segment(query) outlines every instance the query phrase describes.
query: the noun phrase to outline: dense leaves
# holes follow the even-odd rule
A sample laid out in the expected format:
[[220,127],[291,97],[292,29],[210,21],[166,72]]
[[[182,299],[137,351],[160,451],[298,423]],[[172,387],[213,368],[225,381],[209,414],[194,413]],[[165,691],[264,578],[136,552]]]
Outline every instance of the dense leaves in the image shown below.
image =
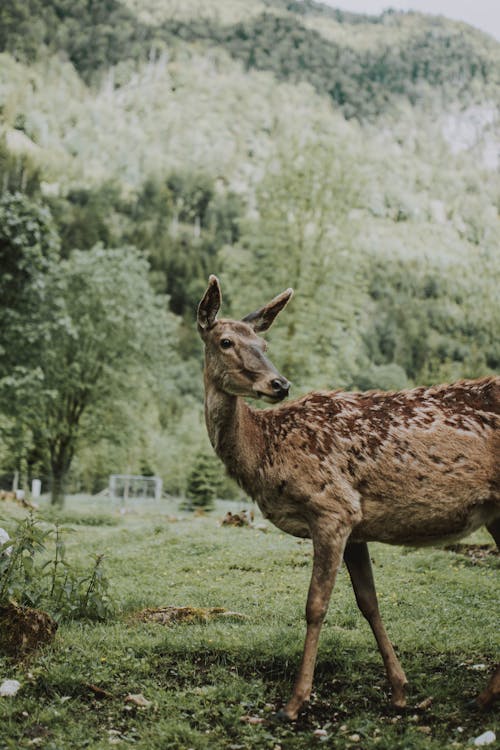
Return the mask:
[[[450,100],[455,100],[464,92],[472,93],[477,83],[499,85],[498,61],[484,52],[480,39],[443,24],[439,19],[423,21],[401,46],[383,43],[374,48],[359,48],[327,37],[302,22],[304,17],[321,18],[325,13],[339,23],[348,25],[381,23],[385,17],[372,17],[329,10],[313,3],[275,3],[284,7],[288,13],[268,11],[232,25],[224,25],[212,18],[181,20],[169,19],[155,26],[142,23],[118,0],[99,2],[52,0],[48,2],[32,0],[27,4],[14,0],[7,0],[0,12],[0,51],[9,51],[20,59],[34,60],[43,44],[53,51],[64,50],[85,81],[91,81],[97,73],[124,60],[145,60],[180,41],[197,42],[223,47],[235,58],[242,60],[247,69],[270,70],[281,79],[309,82],[319,93],[329,96],[347,117],[371,118],[390,108],[392,98],[402,96],[414,103],[422,96],[422,83],[438,89]],[[399,15],[391,14],[397,26]]]
[[58,258],[59,240],[49,209],[21,193],[7,193],[0,197],[0,264],[2,271],[0,278],[0,374],[7,374],[13,366],[30,366],[33,362],[33,348],[24,349],[21,344],[23,337],[33,345],[39,336],[34,320],[40,305],[46,300],[45,274]]
[[[410,381],[417,383],[428,383],[465,377],[478,377],[489,370],[496,371],[500,369],[500,351],[498,337],[494,332],[500,324],[500,312],[494,296],[484,283],[477,284],[477,278],[456,278],[442,273],[441,269],[428,263],[411,263],[400,261],[393,264],[389,273],[386,265],[378,262],[374,266],[369,293],[375,302],[375,313],[365,335],[365,341],[371,362],[376,366],[386,366],[397,362]],[[478,299],[478,294],[483,295],[483,312],[474,301]],[[489,268],[498,279],[498,263]]]
[[204,452],[197,455],[194,460],[193,465],[188,477],[187,482],[186,495],[189,507],[196,508],[210,509],[213,508],[215,500],[221,487],[221,466],[213,454]]
[[[80,438],[95,442],[100,433],[96,420],[97,415],[105,413],[108,421],[139,375],[144,386],[150,373],[149,385],[154,388],[156,368],[174,366],[176,357],[172,350],[175,324],[166,312],[166,300],[155,297],[148,281],[148,265],[134,250],[109,250],[98,246],[86,252],[76,251],[66,260],[58,260],[55,248],[55,236],[48,210],[31,204],[32,214],[27,213],[26,202],[19,196],[7,196],[3,202],[4,211],[9,210],[4,225],[14,239],[10,246],[5,242],[5,267],[8,272],[3,277],[5,291],[2,313],[6,318],[4,346],[9,355],[4,357],[0,392],[4,412],[14,417],[13,433],[25,452],[27,440],[46,456],[51,469],[53,502],[62,502],[64,482]],[[94,419],[86,436],[82,417],[92,415]]]

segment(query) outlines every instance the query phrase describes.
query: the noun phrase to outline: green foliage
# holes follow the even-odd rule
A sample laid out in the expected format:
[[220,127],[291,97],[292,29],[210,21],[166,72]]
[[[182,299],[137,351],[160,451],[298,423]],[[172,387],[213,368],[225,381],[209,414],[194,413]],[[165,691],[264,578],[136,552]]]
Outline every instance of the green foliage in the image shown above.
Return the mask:
[[191,317],[204,290],[204,283],[216,261],[217,250],[223,244],[235,242],[239,236],[239,223],[243,209],[242,202],[232,191],[217,192],[216,182],[204,174],[174,173],[162,181],[150,177],[145,181],[135,202],[129,204],[127,212],[131,222],[129,230],[124,233],[124,239],[143,250],[150,259],[154,285],[158,290],[169,295],[170,307],[175,314]]
[[60,510],[50,506],[39,511],[38,516],[45,522],[53,524],[61,527],[66,525],[77,526],[89,526],[93,527],[108,526],[117,526],[119,522],[118,517],[109,513],[95,511],[91,512],[80,511]]
[[[76,569],[66,559],[65,535],[71,530],[58,524],[48,529],[31,515],[18,522],[9,541],[0,547],[0,604],[14,601],[19,604],[44,609],[55,618],[60,620],[77,619],[104,620],[114,615],[114,605],[108,593],[108,581],[103,569],[103,555],[96,555],[94,565],[87,572]],[[54,556],[47,559],[45,552]]]
[[40,331],[36,329],[36,316],[40,306],[46,302],[47,292],[44,281],[47,274],[56,262],[59,254],[59,241],[51,215],[47,207],[23,194],[7,192],[0,196],[0,263],[2,270],[0,281],[0,376],[11,372],[13,367],[24,367],[32,365],[35,361],[33,347],[27,349],[21,345],[23,338],[34,344],[39,337]]
[[[102,434],[102,428],[109,431],[113,413],[134,387],[138,378],[153,391],[159,381],[155,375],[164,366],[163,376],[175,362],[173,339],[175,322],[165,309],[165,301],[154,295],[149,284],[147,262],[134,250],[106,250],[98,246],[86,252],[76,251],[66,260],[46,270],[41,268],[37,277],[35,264],[29,265],[29,272],[46,294],[30,312],[29,325],[18,327],[16,346],[28,353],[32,369],[21,372],[19,368],[1,381],[3,397],[10,402],[23,425],[27,425],[47,454],[52,476],[52,495],[55,503],[61,503],[64,496],[64,483],[79,440],[96,441]],[[19,273],[23,272],[26,254],[31,246],[23,243]],[[26,322],[26,310],[19,313],[19,322]],[[104,412],[107,416],[107,425],[100,422]],[[43,258],[36,245],[37,258]]]
[[50,323],[40,314],[41,310],[52,304],[51,292],[47,283],[50,273],[56,268],[59,255],[59,239],[49,210],[41,203],[21,193],[12,194],[7,192],[0,196],[0,265],[2,269],[0,280],[0,411],[8,418],[2,424],[0,429],[10,449],[12,468],[21,472],[21,485],[27,490],[27,463],[30,451],[32,462],[40,458],[40,451],[29,426],[34,409],[38,407],[36,394],[41,382],[41,372],[39,368],[40,349],[50,335]]
[[5,137],[2,138],[0,133],[0,192],[5,193],[17,194],[21,193],[27,196],[33,197],[38,195],[40,190],[41,171],[41,167],[33,162],[29,155],[25,153],[12,154],[8,148]]
[[100,243],[107,246],[117,246],[123,238],[115,225],[123,218],[119,213],[120,208],[123,204],[120,186],[116,182],[108,181],[94,188],[73,187],[64,198],[52,199],[50,203],[52,211],[60,236],[62,256],[68,257],[73,249],[88,250]]
[[123,60],[146,60],[153,50],[161,50],[184,41],[218,45],[243,62],[247,69],[270,70],[280,79],[309,82],[320,94],[329,96],[347,117],[367,118],[376,116],[391,107],[391,98],[403,96],[414,104],[421,96],[421,83],[441,89],[450,100],[456,100],[458,92],[472,92],[477,83],[499,86],[498,65],[482,49],[481,39],[444,26],[438,21],[421,21],[400,47],[382,42],[375,48],[362,49],[328,37],[304,24],[304,18],[330,18],[342,25],[382,24],[390,14],[378,18],[323,9],[320,5],[279,2],[276,14],[270,8],[263,13],[231,25],[223,25],[216,18],[168,19],[156,25],[144,24],[118,0],[99,3],[31,0],[29,15],[21,0],[7,0],[0,16],[0,51],[9,51],[24,60],[33,61],[44,43],[52,50],[63,50],[86,81],[92,80],[96,73]]
[[208,510],[212,508],[221,486],[222,471],[222,467],[220,463],[213,453],[201,452],[195,456],[194,462],[188,477],[187,484],[186,495],[191,508],[202,508]]
[[124,49],[131,56],[144,54],[143,44],[148,38],[147,27],[137,23],[135,18],[118,0],[109,0],[105,3],[96,2],[57,0],[46,2],[42,0],[30,0],[29,4],[15,0],[6,0],[2,5],[0,16],[0,50],[8,51],[22,60],[33,61],[45,45],[51,49],[63,49],[80,73],[88,76],[97,69],[118,62],[123,56]]
[[[460,376],[475,377],[500,369],[500,352],[497,333],[500,322],[498,307],[495,302],[496,290],[485,283],[487,270],[475,278],[444,275],[439,267],[421,262],[406,262],[401,260],[390,264],[376,262],[372,274],[370,293],[375,303],[371,325],[367,328],[365,343],[369,357],[376,367],[399,365],[404,371],[408,379],[416,383],[430,383],[442,380],[453,380]],[[483,311],[479,312],[477,305],[470,301],[481,298],[484,306]],[[487,262],[491,273],[495,271]]]
[[227,303],[240,314],[249,312],[291,285],[298,299],[290,304],[269,337],[272,342],[273,359],[299,389],[306,387],[330,387],[349,384],[356,367],[356,358],[361,344],[357,311],[363,302],[363,260],[358,257],[355,244],[356,222],[348,216],[360,200],[356,183],[356,168],[353,164],[350,145],[339,138],[335,145],[326,142],[318,135],[308,141],[290,146],[274,155],[271,167],[257,188],[256,216],[242,225],[240,245],[224,248],[223,287]]

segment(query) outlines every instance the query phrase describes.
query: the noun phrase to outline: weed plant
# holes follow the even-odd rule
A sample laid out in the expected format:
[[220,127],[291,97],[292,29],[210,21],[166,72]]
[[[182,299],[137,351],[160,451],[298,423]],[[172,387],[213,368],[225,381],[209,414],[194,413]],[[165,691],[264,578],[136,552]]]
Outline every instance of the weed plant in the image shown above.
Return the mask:
[[0,547],[0,606],[12,600],[21,605],[44,609],[56,620],[73,619],[103,620],[113,615],[114,607],[108,592],[109,583],[103,569],[103,554],[94,554],[94,562],[90,569],[82,570],[70,564],[67,559],[65,537],[74,530],[58,524],[48,527],[31,513],[25,518],[18,521],[10,539]]

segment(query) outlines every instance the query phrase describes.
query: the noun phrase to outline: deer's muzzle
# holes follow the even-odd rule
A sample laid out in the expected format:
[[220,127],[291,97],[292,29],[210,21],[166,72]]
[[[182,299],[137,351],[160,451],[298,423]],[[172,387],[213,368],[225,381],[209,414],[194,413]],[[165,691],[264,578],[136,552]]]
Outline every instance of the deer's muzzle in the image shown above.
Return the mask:
[[287,379],[277,374],[270,382],[268,386],[265,390],[261,388],[255,391],[257,396],[271,403],[276,403],[282,400],[288,396],[291,384]]

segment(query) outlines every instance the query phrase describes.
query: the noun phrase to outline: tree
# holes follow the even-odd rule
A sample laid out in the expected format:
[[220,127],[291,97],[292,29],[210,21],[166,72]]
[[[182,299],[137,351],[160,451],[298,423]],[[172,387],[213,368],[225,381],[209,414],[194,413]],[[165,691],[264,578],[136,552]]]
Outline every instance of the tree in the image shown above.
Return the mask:
[[243,224],[240,245],[226,247],[222,253],[224,262],[223,283],[228,292],[226,302],[241,311],[240,295],[246,307],[256,308],[287,287],[293,287],[299,299],[297,305],[292,301],[282,322],[287,328],[273,339],[274,332],[269,333],[276,364],[298,388],[325,387],[351,384],[357,351],[361,345],[357,317],[364,282],[361,276],[362,263],[355,253],[356,219],[351,215],[359,200],[356,178],[357,169],[351,146],[339,133],[338,144],[327,143],[320,135],[304,143],[289,143],[277,152],[257,190],[257,217]]
[[130,248],[107,250],[97,246],[88,252],[76,251],[66,260],[51,268],[43,281],[50,292],[38,310],[36,329],[43,334],[31,347],[34,351],[32,361],[37,358],[37,366],[26,377],[14,376],[4,379],[4,392],[9,393],[16,410],[46,452],[52,481],[52,504],[62,505],[64,501],[64,482],[79,444],[96,440],[106,431],[106,423],[125,398],[131,399],[134,386],[140,379],[140,388],[147,381],[153,389],[156,376],[168,377],[167,373],[176,360],[172,347],[176,319],[166,311],[166,298],[155,297],[148,280],[148,264],[138,252]]
[[211,509],[213,506],[222,482],[220,461],[211,453],[201,452],[196,455],[187,483],[186,495],[192,506],[196,508]]
[[[2,420],[2,434],[7,438],[13,458],[13,467],[21,474],[21,486],[27,490],[27,468],[28,454],[33,447],[31,432],[28,424],[30,409],[37,407],[33,400],[39,381],[38,356],[39,342],[44,341],[48,335],[47,322],[40,317],[40,311],[47,303],[48,288],[46,283],[50,270],[56,267],[59,254],[59,239],[49,210],[41,204],[20,193],[4,193],[0,199],[0,266],[2,270],[0,277],[0,410],[7,419]],[[22,396],[21,407],[17,395]]]
[[498,341],[499,311],[497,303],[499,270],[497,259],[487,256],[475,258],[474,270],[457,263],[450,269],[424,259],[416,261],[400,260],[389,265],[376,259],[373,264],[370,288],[373,307],[372,319],[365,333],[366,350],[370,364],[359,384],[363,387],[383,386],[398,387],[404,384],[404,374],[413,383],[428,383],[457,380],[462,377],[478,377],[499,369],[500,361],[500,349]]
[[[56,262],[59,256],[59,239],[49,210],[41,204],[20,193],[7,192],[0,197],[0,265],[2,272],[0,279],[0,375],[8,372],[16,365],[31,365],[32,348],[24,349],[16,345],[24,327],[32,325],[47,292],[44,281],[49,270]],[[32,330],[30,340],[34,342],[35,336]]]

